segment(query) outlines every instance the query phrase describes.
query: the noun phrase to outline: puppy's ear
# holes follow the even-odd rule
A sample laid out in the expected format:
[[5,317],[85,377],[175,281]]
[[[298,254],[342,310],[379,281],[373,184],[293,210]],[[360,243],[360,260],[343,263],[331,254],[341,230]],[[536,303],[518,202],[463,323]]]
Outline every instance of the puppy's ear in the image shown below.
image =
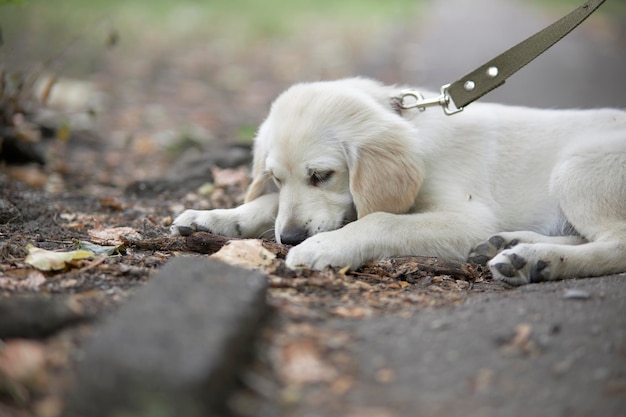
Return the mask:
[[248,188],[244,201],[247,203],[269,192],[271,181],[265,170],[265,161],[268,152],[267,147],[267,136],[269,132],[268,122],[266,121],[261,126],[254,140],[252,178],[252,182]]
[[377,211],[400,214],[408,212],[416,198],[423,179],[423,170],[420,157],[407,141],[411,138],[402,137],[402,132],[394,132],[390,128],[385,134],[358,144],[353,143],[343,147],[346,151],[350,173],[350,188],[357,211],[358,218]]
[[256,167],[253,171],[253,178],[252,182],[248,188],[246,194],[244,201],[246,203],[256,199],[261,196],[268,193],[270,188],[270,180],[266,173],[263,172],[256,174]]

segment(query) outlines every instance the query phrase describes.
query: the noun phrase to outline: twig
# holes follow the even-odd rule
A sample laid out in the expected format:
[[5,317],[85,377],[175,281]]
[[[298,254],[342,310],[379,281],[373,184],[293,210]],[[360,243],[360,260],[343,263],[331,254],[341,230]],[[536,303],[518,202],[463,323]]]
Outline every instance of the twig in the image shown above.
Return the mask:
[[[186,246],[188,250],[205,254],[211,254],[218,251],[231,240],[241,240],[236,238],[230,238],[205,232],[196,232],[186,237]],[[289,246],[284,245],[269,241],[263,239],[262,245],[269,251],[275,254],[279,258],[284,258],[289,250]]]
[[187,250],[184,237],[173,237],[169,236],[160,238],[146,239],[135,239],[128,236],[123,236],[121,239],[125,246],[136,249],[154,251],[182,251]]

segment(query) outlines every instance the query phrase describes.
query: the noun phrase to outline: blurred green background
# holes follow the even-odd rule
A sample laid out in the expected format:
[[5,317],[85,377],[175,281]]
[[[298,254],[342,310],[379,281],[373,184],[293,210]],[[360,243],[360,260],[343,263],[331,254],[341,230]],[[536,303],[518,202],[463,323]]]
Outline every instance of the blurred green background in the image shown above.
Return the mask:
[[[207,143],[217,140],[249,142],[275,96],[294,82],[362,75],[390,83],[421,85],[434,89],[457,78],[583,3],[575,0],[348,0],[344,1],[324,0],[233,0],[192,1],[160,0],[0,0],[0,28],[2,32],[0,66],[10,72],[36,72],[89,83],[81,94],[97,95],[97,127],[114,144],[134,144],[135,148],[147,154],[176,147],[179,142]],[[488,100],[545,107],[626,106],[626,89],[622,74],[626,73],[626,0],[608,0],[597,13],[568,37],[489,96]],[[92,104],[92,96],[80,98]]]

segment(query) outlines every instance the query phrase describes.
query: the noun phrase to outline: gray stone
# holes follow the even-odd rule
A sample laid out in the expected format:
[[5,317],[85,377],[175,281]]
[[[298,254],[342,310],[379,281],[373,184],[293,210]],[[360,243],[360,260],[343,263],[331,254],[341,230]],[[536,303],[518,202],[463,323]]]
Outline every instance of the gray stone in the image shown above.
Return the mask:
[[22,215],[19,209],[9,201],[3,198],[0,198],[0,224],[15,223],[22,223],[23,219]]
[[76,388],[70,399],[69,415],[84,416],[209,416],[222,404],[238,370],[246,358],[253,338],[266,311],[265,297],[267,286],[265,276],[261,273],[233,267],[214,260],[185,257],[172,260],[160,271],[119,310],[98,326],[92,339],[85,348],[84,359],[78,366]]

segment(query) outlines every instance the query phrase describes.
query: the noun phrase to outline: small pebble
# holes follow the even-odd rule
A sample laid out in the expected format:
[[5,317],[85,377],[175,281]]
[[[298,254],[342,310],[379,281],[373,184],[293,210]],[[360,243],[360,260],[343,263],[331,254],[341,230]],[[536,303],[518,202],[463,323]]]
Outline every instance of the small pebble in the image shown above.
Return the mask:
[[585,300],[591,298],[591,294],[588,292],[583,290],[575,289],[567,289],[564,293],[563,298],[568,299],[572,299]]

